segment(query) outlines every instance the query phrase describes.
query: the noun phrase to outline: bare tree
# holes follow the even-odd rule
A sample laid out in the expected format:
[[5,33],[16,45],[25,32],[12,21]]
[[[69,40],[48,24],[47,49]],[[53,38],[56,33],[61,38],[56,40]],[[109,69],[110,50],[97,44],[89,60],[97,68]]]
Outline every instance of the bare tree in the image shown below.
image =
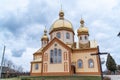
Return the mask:
[[8,60],[6,59],[4,59],[3,64],[3,66],[7,67],[7,64]]
[[23,72],[23,70],[22,66],[20,66],[18,67],[19,71],[19,72]]
[[7,62],[7,66],[8,68],[12,68],[13,62],[9,60]]
[[3,65],[4,67],[4,71],[6,72],[7,78],[9,76],[10,77],[14,76],[18,76],[22,75],[23,71],[23,67],[19,65],[14,64],[11,60],[4,59]]

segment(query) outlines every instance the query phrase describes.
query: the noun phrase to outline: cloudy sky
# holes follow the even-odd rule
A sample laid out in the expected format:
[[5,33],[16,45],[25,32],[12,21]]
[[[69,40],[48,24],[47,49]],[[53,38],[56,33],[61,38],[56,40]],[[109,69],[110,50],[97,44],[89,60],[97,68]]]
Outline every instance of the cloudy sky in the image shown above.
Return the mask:
[[[120,30],[120,0],[60,0],[10,0],[0,0],[0,62],[3,50],[3,46],[6,45],[6,49],[5,58],[12,61],[14,64],[22,66],[26,72],[30,70],[30,61],[32,61],[32,55],[35,51],[41,47],[41,36],[43,35],[44,27],[45,26],[46,26],[48,30],[52,24],[57,18],[58,20],[58,14],[60,10],[62,3],[62,8],[65,14],[65,18],[69,20],[73,25],[75,32],[75,34],[80,25],[80,21],[81,15],[84,20],[85,20],[85,24],[89,29],[90,37],[91,41],[95,39],[98,43],[100,47],[100,51],[103,52],[108,52],[112,55],[115,60],[117,64],[120,64],[120,55],[119,57],[120,51],[120,38],[116,36]],[[77,41],[77,36],[75,36],[75,40]],[[106,56],[101,56],[104,57],[106,60]]]

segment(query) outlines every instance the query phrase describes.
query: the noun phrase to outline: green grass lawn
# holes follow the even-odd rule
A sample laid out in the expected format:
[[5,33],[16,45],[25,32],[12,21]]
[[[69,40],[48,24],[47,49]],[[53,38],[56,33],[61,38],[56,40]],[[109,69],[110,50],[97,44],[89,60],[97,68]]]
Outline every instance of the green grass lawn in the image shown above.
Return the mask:
[[21,80],[101,80],[100,76],[39,76],[37,77],[21,77]]
[[99,76],[36,76],[38,77],[32,76],[33,77],[29,76],[22,76],[18,78],[12,78],[0,79],[1,80],[101,80],[101,77]]
[[0,79],[1,80],[22,80],[19,78],[6,78],[4,79]]

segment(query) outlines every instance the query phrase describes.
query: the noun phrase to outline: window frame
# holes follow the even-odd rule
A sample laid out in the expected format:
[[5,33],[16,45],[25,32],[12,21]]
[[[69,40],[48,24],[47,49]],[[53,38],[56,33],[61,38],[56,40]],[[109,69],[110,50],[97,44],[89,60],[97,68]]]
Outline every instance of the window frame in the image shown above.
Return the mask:
[[84,39],[85,38],[86,41],[88,39],[86,35],[85,35]]
[[[77,62],[77,67],[79,68],[83,68],[83,63],[82,59],[79,59]],[[81,66],[79,65],[81,62]]]
[[[94,63],[93,59],[89,59],[88,62],[88,67],[90,68],[94,68]],[[91,60],[93,64],[92,65],[91,67],[91,62],[90,62]]]
[[52,62],[57,63],[57,57],[58,53],[57,52],[57,48],[54,48],[54,52],[53,50],[54,54],[54,61]]
[[35,70],[38,70],[39,68],[39,64],[37,62],[35,65]]
[[80,40],[82,40],[82,36],[80,36]]
[[56,33],[56,37],[60,39],[61,38],[61,34],[62,33],[58,32]]
[[54,48],[54,50],[50,50],[50,64],[57,64],[62,62],[62,50],[60,49]]
[[52,50],[50,50],[50,63],[53,64],[54,62],[54,51]]
[[66,39],[70,39],[70,33],[66,32]]
[[61,63],[62,61],[62,50],[60,49],[58,49],[58,53],[57,58],[58,56],[57,60],[58,59],[57,63]]

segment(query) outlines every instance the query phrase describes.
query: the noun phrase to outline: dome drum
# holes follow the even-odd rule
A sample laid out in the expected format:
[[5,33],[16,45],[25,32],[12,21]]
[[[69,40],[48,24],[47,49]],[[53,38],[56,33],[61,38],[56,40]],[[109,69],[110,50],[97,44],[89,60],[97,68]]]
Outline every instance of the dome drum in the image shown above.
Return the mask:
[[73,32],[74,35],[74,33],[73,29],[72,29],[65,27],[59,27],[57,28],[53,28],[55,29],[51,30],[49,34],[50,34],[55,31],[64,30]]
[[89,33],[87,32],[81,32],[83,33],[78,33],[78,37],[80,35],[88,35],[89,37]]

